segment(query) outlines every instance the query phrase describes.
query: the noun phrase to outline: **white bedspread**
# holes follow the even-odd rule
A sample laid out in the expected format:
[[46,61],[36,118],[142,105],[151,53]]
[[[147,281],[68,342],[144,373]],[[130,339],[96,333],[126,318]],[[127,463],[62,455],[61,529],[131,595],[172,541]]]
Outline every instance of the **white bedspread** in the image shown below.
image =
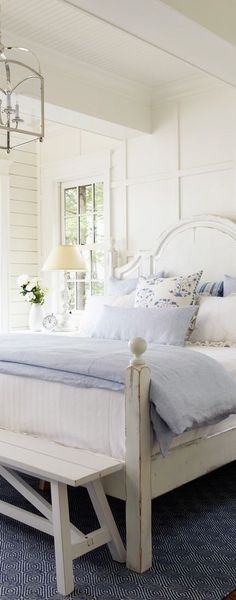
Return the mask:
[[[80,389],[62,384],[0,374],[0,427],[12,430],[43,436],[66,445],[81,447],[108,454],[117,458],[124,458],[125,452],[124,399],[123,393],[108,390]],[[195,346],[192,350],[207,354],[221,363],[230,373],[236,377],[236,348],[208,347]],[[194,439],[210,435],[236,426],[236,416],[232,416],[220,424],[190,431],[175,439],[172,444],[173,447],[187,443]],[[153,446],[153,454],[159,451],[157,442]],[[94,393],[96,393],[96,403],[94,403]]]

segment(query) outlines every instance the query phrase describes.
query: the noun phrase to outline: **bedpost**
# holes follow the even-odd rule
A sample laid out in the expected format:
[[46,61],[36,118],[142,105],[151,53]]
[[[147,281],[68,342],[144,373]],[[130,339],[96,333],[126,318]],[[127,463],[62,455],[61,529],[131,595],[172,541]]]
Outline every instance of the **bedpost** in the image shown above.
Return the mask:
[[142,357],[147,345],[143,338],[135,338],[129,342],[130,349],[134,356],[126,370],[126,529],[127,551],[127,567],[137,572],[143,572],[150,568],[152,563],[151,507],[151,437],[150,420],[149,399],[150,371]]

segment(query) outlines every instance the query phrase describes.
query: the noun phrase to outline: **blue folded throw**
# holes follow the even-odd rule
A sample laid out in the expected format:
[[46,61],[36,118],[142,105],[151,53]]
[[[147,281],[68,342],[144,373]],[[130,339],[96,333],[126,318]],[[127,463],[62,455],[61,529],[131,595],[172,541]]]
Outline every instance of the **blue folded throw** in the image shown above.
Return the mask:
[[[152,424],[163,454],[167,452],[173,437],[189,429],[220,421],[236,411],[236,379],[229,375],[219,363],[207,356],[187,348],[150,344],[145,355],[145,360],[151,370],[151,379],[150,396]],[[43,335],[8,334],[0,336],[0,373],[10,374],[57,382],[79,387],[91,387],[118,390],[124,389],[124,372],[130,361],[130,352],[126,342],[115,340],[104,340],[73,337]]]

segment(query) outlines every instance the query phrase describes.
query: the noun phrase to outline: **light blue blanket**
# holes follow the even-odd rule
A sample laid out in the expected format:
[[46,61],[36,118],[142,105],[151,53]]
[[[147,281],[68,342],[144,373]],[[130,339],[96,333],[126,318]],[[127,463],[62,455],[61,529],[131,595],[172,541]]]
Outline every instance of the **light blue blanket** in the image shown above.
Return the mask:
[[[151,382],[150,395],[152,424],[163,453],[167,452],[173,436],[181,434],[188,429],[205,425],[222,420],[232,413],[236,413],[236,379],[230,376],[219,363],[203,354],[194,352],[190,349],[171,346],[153,345],[148,346],[145,358],[151,370]],[[124,372],[130,361],[130,352],[126,342],[48,335],[9,334],[0,336],[0,373],[11,374],[57,382],[80,387],[91,387],[118,390],[124,389]]]

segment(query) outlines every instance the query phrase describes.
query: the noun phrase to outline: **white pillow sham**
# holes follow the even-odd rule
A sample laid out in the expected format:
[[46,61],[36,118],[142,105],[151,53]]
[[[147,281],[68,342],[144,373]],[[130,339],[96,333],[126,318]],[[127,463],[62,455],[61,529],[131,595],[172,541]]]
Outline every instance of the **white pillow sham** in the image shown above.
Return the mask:
[[209,342],[223,342],[236,343],[236,296],[220,297],[204,296],[199,298],[199,308],[196,319],[195,327],[189,338],[190,343]]

